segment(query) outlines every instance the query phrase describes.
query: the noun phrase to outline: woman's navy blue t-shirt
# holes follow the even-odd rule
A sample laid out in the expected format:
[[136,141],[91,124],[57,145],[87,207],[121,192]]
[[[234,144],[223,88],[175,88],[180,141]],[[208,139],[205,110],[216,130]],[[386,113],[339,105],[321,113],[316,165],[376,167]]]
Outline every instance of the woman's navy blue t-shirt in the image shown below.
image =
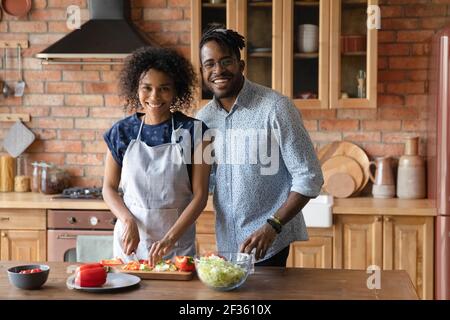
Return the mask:
[[[141,117],[144,113],[136,113],[115,123],[104,135],[104,139],[113,157],[121,168],[122,166],[123,158],[128,146],[132,139],[136,139],[141,125]],[[140,139],[149,146],[156,146],[161,144],[170,143],[172,132],[172,123],[170,119],[162,123],[155,125],[144,124],[142,130]],[[194,155],[194,149],[198,142],[202,140],[203,134],[208,128],[202,121],[187,116],[180,112],[173,112],[175,129],[182,128],[189,131],[191,139],[191,155]],[[201,124],[201,137],[197,137],[198,133],[194,131]],[[187,164],[189,176],[191,178],[191,165]],[[183,144],[181,140],[177,140],[180,142]]]

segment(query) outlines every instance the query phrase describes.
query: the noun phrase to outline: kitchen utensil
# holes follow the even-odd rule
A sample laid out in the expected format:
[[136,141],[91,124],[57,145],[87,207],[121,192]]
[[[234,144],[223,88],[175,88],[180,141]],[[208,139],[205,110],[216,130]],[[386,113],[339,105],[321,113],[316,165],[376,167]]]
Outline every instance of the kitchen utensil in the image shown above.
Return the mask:
[[405,144],[405,154],[400,158],[399,163],[397,179],[397,197],[405,199],[416,199],[425,198],[426,194],[426,179],[424,159],[418,155],[418,149],[419,137],[408,138]]
[[331,175],[328,180],[325,188],[327,192],[335,197],[340,198],[345,198],[349,197],[354,193],[357,188],[355,181],[351,175],[347,173],[336,173]]
[[[47,265],[39,265],[25,265],[13,267],[7,270],[8,276],[10,283],[17,287],[21,289],[33,290],[41,288],[45,283],[47,281],[50,270],[50,267]],[[20,271],[27,270],[31,270],[34,269],[40,269],[43,271],[33,273],[25,274],[21,274]]]
[[14,160],[11,156],[5,155],[4,155],[0,157],[0,192],[12,192],[14,188]]
[[67,288],[80,290],[88,292],[97,292],[95,293],[105,292],[127,288],[132,287],[138,284],[142,280],[138,277],[133,275],[122,273],[108,273],[107,276],[106,283],[101,287],[81,287],[75,284],[75,275],[69,276],[66,282]]
[[370,162],[368,157],[364,151],[360,147],[355,144],[345,141],[336,141],[321,148],[318,153],[318,157],[321,164],[322,164],[329,159],[334,156],[340,155],[344,155],[352,158],[358,162],[363,171],[364,177],[362,185],[355,191],[355,194],[359,193],[367,184],[369,180],[369,168]]
[[15,124],[11,127],[4,139],[3,146],[5,149],[11,156],[16,157],[23,153],[31,143],[35,140],[35,136],[33,132],[28,129],[20,120],[17,120]]
[[361,167],[356,160],[347,156],[339,155],[331,158],[326,161],[322,164],[322,170],[324,178],[324,185],[325,189],[329,182],[329,178],[333,175],[337,173],[345,173],[349,175],[354,179],[357,190],[361,186],[364,180],[364,175]]
[[9,95],[9,88],[6,81],[6,70],[8,63],[8,56],[7,49],[5,46],[4,51],[4,75],[2,93],[5,98],[7,98]]
[[392,168],[391,157],[377,157],[375,160],[370,162],[370,166],[376,166],[375,174],[374,176],[370,170],[369,175],[371,180],[374,184],[373,186],[372,193],[375,198],[391,198],[395,196],[395,189],[394,178]]
[[19,97],[23,96],[25,87],[25,83],[23,79],[22,68],[22,55],[20,43],[17,48],[17,52],[19,68],[19,79],[15,87],[15,97]]
[[3,10],[8,14],[16,17],[20,17],[26,15],[30,10],[32,5],[32,1],[30,0],[2,0],[1,2]]

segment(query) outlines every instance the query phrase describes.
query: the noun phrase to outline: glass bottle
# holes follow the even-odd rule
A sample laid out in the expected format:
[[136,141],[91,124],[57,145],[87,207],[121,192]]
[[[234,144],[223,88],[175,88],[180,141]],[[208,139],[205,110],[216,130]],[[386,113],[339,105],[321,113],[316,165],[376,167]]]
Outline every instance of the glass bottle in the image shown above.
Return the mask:
[[40,164],[36,161],[32,163],[33,168],[31,184],[31,191],[34,192],[38,192],[40,191],[41,179],[41,175]]
[[366,72],[363,70],[359,70],[359,72],[357,76],[358,88],[357,98],[366,98],[366,83],[365,85],[366,79]]
[[30,191],[30,178],[28,174],[28,169],[27,165],[28,165],[27,157],[25,155],[21,155],[16,158],[16,175],[14,179],[14,191],[17,192],[26,192]]
[[68,176],[65,171],[52,164],[46,164],[42,167],[41,182],[41,192],[45,194],[56,194],[61,193],[64,189],[68,187]]

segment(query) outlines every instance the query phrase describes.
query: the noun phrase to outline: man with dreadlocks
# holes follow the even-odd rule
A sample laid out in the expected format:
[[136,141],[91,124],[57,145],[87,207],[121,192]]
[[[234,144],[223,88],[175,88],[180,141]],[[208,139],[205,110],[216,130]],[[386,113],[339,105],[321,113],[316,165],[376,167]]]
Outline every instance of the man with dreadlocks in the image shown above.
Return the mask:
[[[309,239],[301,210],[308,202],[319,194],[323,181],[321,169],[309,136],[303,125],[300,113],[289,98],[271,89],[252,82],[245,78],[243,74],[245,63],[241,58],[240,51],[245,45],[243,37],[235,31],[215,26],[204,33],[200,43],[201,72],[204,84],[214,95],[213,99],[197,113],[197,118],[203,121],[211,129],[215,129],[225,139],[214,139],[214,151],[228,160],[214,162],[216,182],[213,199],[216,212],[216,234],[218,249],[224,251],[254,253],[258,266],[286,266],[290,242]],[[235,148],[234,155],[248,154],[248,159],[254,159],[255,149],[249,147],[246,142],[236,145],[235,140],[228,138],[238,133],[250,138],[252,132],[266,132],[265,138],[258,137],[260,148],[261,140],[270,143],[271,157],[276,156],[274,161],[278,163],[277,170],[264,171],[267,167],[260,154],[257,163],[233,163],[227,153],[230,149]]]

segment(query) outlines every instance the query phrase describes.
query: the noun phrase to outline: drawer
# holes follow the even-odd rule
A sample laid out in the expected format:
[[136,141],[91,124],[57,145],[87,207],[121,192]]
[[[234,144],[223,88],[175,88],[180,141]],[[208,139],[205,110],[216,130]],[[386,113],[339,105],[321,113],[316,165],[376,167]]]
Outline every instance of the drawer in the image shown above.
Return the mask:
[[210,211],[203,211],[197,220],[196,225],[196,230],[197,234],[214,234],[215,232],[215,216],[214,212]]
[[37,209],[0,209],[0,229],[13,229],[36,230],[46,230],[46,211]]

